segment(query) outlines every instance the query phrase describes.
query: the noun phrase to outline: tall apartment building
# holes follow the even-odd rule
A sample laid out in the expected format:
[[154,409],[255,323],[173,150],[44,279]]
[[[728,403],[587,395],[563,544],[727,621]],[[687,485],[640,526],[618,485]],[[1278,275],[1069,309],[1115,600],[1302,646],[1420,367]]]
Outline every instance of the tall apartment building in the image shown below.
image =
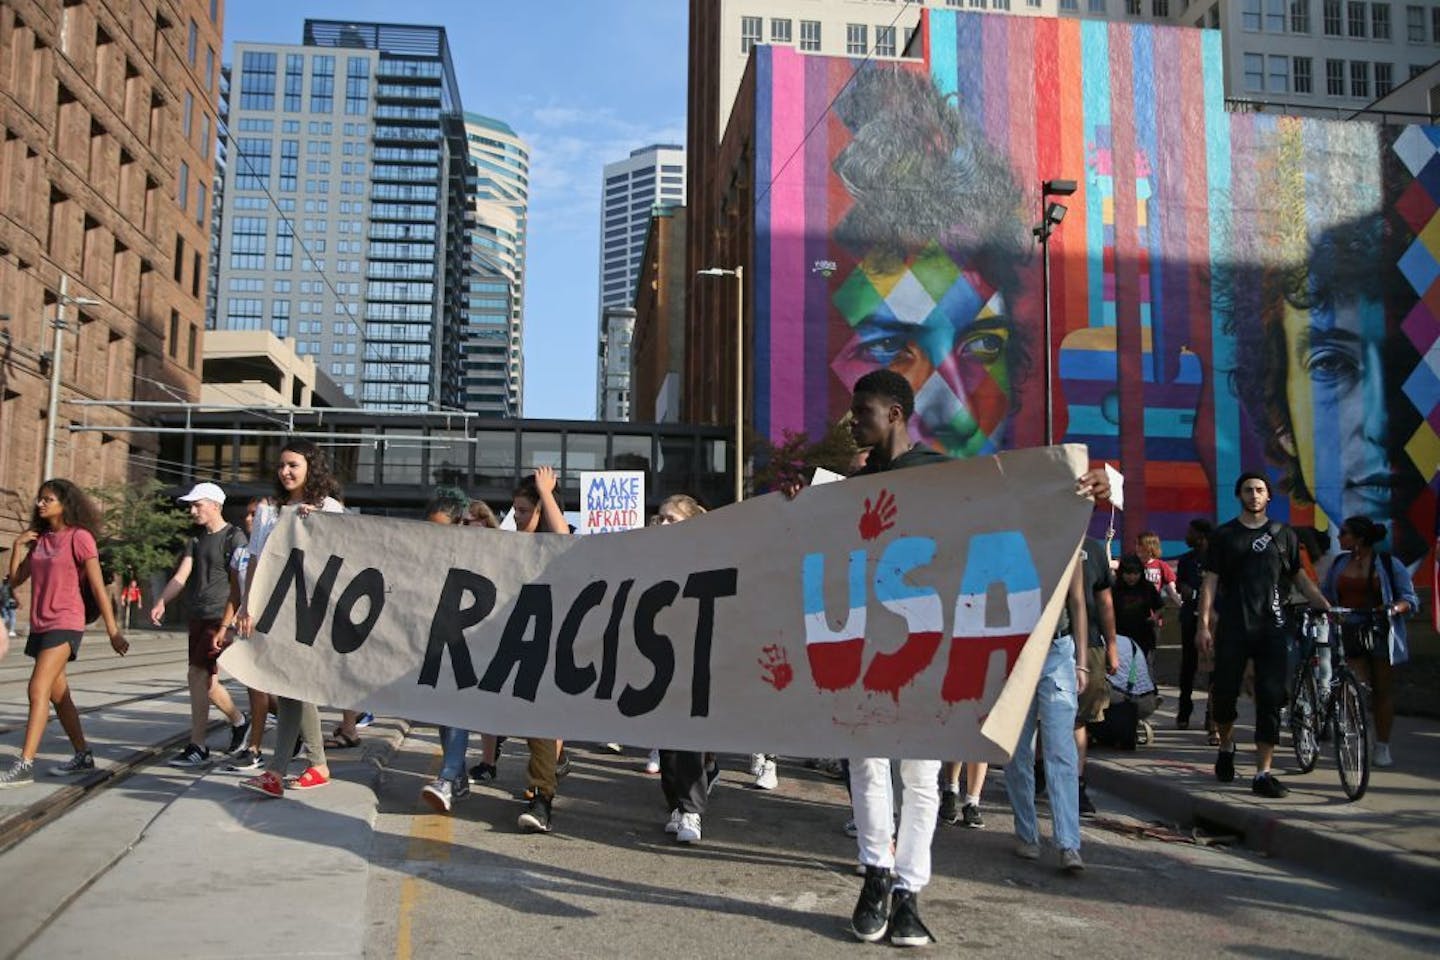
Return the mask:
[[686,203],[685,169],[685,148],[674,144],[656,144],[633,150],[628,158],[608,164],[603,169],[602,231],[601,236],[600,269],[601,286],[597,368],[597,418],[603,420],[627,420],[630,412],[629,359],[629,331],[633,323],[633,309],[626,324],[614,313],[607,322],[607,309],[632,307],[652,209],[665,206],[682,206]]
[[468,265],[467,157],[460,98],[444,27],[306,20],[301,45],[235,43],[228,120],[231,138],[225,171],[217,324],[218,329],[265,330],[296,340],[296,352],[315,358],[325,372],[366,409],[409,411],[459,406],[464,399],[461,374]]
[[[68,477],[89,488],[153,476],[157,443],[135,429],[144,422],[128,406],[76,408],[74,400],[144,401],[199,396],[215,112],[223,15],[220,0],[111,0],[0,2],[0,273],[0,495],[0,540],[16,533],[42,477],[48,435],[55,437],[52,474]],[[49,420],[50,374],[59,361],[58,417]],[[62,290],[65,304],[60,354],[52,352]],[[72,432],[79,419],[101,431]]]
[[474,170],[468,186],[474,217],[470,240],[471,272],[468,284],[467,315],[463,369],[465,410],[518,419],[523,415],[523,349],[525,264],[527,244],[529,180],[529,146],[503,121],[473,113],[464,114],[467,147]]
[[1270,111],[1340,117],[1351,116],[1440,61],[1440,4],[1353,0],[1212,0],[1189,3],[1177,22],[1197,26],[1218,27],[1222,32],[1226,94],[1236,108],[1249,106]]

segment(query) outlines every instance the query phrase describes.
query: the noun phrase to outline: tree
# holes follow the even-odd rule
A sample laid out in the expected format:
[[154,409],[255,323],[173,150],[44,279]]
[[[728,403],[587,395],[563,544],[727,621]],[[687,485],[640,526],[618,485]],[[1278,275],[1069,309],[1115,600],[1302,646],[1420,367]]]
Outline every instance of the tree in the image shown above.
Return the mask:
[[144,578],[156,572],[170,572],[191,521],[187,514],[176,509],[172,501],[162,493],[165,485],[153,479],[143,483],[102,488],[94,493],[103,510],[103,531],[99,546],[102,564],[108,579],[118,575],[124,578]]
[[762,437],[752,437],[750,442],[751,454],[756,465],[753,480],[754,490],[759,491],[776,489],[786,482],[802,478],[808,480],[815,469],[822,467],[844,475],[849,473],[852,462],[858,450],[849,429],[848,414],[828,428],[824,436],[812,443],[807,433],[789,430],[784,430],[782,442],[777,445]]

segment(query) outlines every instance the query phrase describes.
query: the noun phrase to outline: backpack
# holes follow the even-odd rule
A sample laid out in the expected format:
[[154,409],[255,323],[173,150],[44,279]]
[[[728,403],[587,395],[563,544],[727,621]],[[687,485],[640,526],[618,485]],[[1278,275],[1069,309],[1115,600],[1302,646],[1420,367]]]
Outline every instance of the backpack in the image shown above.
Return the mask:
[[[84,610],[84,623],[89,626],[101,618],[102,612],[100,605],[90,586],[84,564],[76,559],[80,595]],[[74,553],[73,534],[72,536],[72,558]]]

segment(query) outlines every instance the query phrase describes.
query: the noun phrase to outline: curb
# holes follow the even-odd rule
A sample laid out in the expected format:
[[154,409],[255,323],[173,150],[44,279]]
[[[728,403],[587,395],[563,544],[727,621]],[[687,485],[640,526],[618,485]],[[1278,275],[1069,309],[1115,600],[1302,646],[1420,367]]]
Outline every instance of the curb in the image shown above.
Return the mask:
[[1236,834],[1244,847],[1262,856],[1284,860],[1338,881],[1355,884],[1431,907],[1440,906],[1440,861],[1363,838],[1350,837],[1334,827],[1232,801],[1204,789],[1194,793],[1187,785],[1126,769],[1101,757],[1090,757],[1085,770],[1087,784],[1146,807],[1185,826],[1202,826],[1212,831]]

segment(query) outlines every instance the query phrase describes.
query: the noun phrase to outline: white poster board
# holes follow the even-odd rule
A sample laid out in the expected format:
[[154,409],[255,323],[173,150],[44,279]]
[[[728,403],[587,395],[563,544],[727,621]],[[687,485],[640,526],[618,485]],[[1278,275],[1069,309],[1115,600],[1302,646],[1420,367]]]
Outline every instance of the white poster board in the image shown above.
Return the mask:
[[645,473],[641,471],[581,471],[581,513],[578,532],[585,535],[636,529],[645,526]]

